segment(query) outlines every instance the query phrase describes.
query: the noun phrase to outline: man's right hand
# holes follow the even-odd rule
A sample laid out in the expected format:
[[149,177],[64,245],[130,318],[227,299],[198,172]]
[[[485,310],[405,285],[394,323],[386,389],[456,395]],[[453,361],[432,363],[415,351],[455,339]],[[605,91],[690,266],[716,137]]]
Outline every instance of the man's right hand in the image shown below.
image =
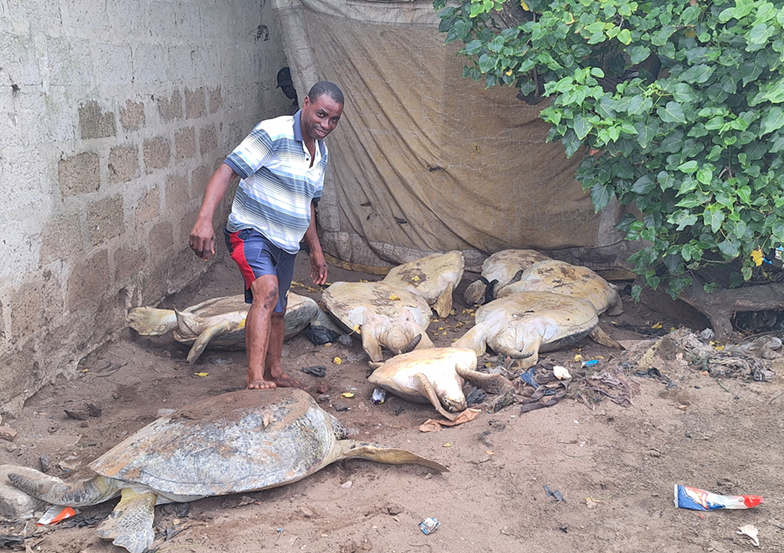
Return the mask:
[[190,234],[189,241],[189,245],[196,255],[206,261],[210,258],[210,256],[215,254],[215,234],[211,223],[197,221]]

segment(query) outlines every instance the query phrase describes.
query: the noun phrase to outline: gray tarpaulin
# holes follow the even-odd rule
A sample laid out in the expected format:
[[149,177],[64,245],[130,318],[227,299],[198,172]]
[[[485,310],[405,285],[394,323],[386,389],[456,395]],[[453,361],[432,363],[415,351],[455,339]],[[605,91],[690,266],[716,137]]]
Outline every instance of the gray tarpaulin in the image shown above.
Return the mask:
[[464,59],[455,55],[456,45],[445,45],[431,1],[377,2],[358,0],[273,0],[284,38],[284,46],[300,98],[316,80],[331,80],[340,86],[346,95],[344,114],[336,131],[329,137],[330,171],[318,214],[324,250],[346,262],[385,267],[433,253],[460,249],[466,256],[467,268],[477,268],[485,256],[500,249],[529,248],[546,251],[607,246],[618,241],[617,233],[611,231],[616,211],[596,215],[589,198],[573,178],[582,154],[566,159],[561,145],[544,143],[549,127],[537,117],[543,105],[531,106],[517,99],[512,87],[485,89],[483,85],[461,77]]

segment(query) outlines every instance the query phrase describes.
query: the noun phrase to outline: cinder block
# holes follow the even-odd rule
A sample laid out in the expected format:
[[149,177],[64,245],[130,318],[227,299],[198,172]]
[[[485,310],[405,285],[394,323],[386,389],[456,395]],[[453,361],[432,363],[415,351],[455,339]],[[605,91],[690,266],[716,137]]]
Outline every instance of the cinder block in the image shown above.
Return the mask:
[[188,195],[188,182],[186,174],[171,174],[167,176],[165,186],[165,200],[166,210],[170,212],[180,209],[189,203],[190,199]]
[[209,108],[210,114],[215,114],[220,110],[223,105],[223,100],[222,93],[220,85],[218,88],[210,89],[209,94]]
[[120,183],[127,182],[139,176],[139,169],[138,148],[134,145],[129,145],[125,146],[116,146],[110,150],[108,166],[111,183]]
[[179,131],[175,135],[175,145],[176,159],[178,160],[195,158],[196,153],[195,127],[189,127]]
[[179,90],[175,90],[169,98],[162,97],[158,98],[158,107],[161,118],[165,122],[170,122],[176,119],[181,119],[183,115],[182,97]]
[[10,300],[9,305],[12,339],[17,342],[21,342],[40,331],[42,316],[42,295],[40,291],[41,284],[36,278],[26,278],[24,282],[17,288]]
[[106,293],[111,283],[110,278],[108,250],[100,249],[74,267],[68,278],[68,295],[67,304],[69,311],[73,312],[91,305],[96,306],[99,302],[102,295]]
[[125,130],[137,130],[143,127],[145,123],[145,115],[143,102],[134,102],[130,99],[126,101],[125,107],[120,109],[120,123]]
[[200,154],[203,158],[217,149],[217,137],[214,125],[210,125],[199,130],[199,146]]
[[199,118],[205,116],[205,96],[203,87],[192,91],[186,88],[185,93],[186,119]]
[[123,246],[116,250],[113,254],[115,270],[115,282],[121,282],[143,269],[146,258],[146,253],[144,248],[133,249]]
[[104,113],[97,101],[90,101],[78,108],[79,118],[79,125],[82,139],[99,138],[114,136],[116,133],[115,112],[108,112]]
[[120,195],[114,197],[102,199],[91,203],[88,207],[87,218],[87,226],[90,245],[95,246],[106,242],[112,238],[118,236],[124,232],[124,218],[123,197]]
[[58,176],[61,192],[63,196],[72,196],[97,191],[100,187],[99,157],[97,153],[93,152],[85,152],[68,158],[62,159],[58,162]]
[[171,156],[171,148],[168,140],[163,137],[158,137],[149,140],[145,140],[143,146],[143,155],[146,173],[150,174],[156,169],[164,168],[168,166]]
[[84,245],[80,220],[80,215],[75,213],[55,217],[47,222],[41,234],[40,265],[45,265],[57,259],[70,259],[83,251]]
[[167,269],[170,263],[170,259],[155,259],[155,265],[148,264],[147,268],[152,268],[148,276],[143,279],[140,305],[153,305],[166,296],[168,289],[166,274]]
[[203,198],[204,193],[208,182],[213,173],[208,166],[203,165],[193,170],[191,174],[191,198]]
[[153,226],[149,233],[148,242],[152,257],[158,257],[168,250],[174,244],[172,224],[168,221],[164,221]]
[[146,192],[135,208],[135,216],[136,226],[142,225],[150,221],[159,216],[160,212],[160,195],[159,188],[157,185]]

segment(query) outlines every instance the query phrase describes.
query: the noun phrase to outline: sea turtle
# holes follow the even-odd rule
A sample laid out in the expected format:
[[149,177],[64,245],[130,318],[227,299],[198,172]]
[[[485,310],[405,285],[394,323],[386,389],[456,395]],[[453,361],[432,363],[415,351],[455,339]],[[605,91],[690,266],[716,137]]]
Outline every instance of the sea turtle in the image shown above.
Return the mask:
[[469,285],[464,294],[466,305],[471,305],[485,303],[495,298],[494,291],[507,284],[520,269],[524,270],[537,262],[550,259],[549,257],[536,251],[525,249],[521,250],[511,249],[497,252],[492,254],[483,262],[481,278]]
[[[245,321],[250,305],[246,303],[243,295],[237,295],[211,299],[180,311],[147,307],[133,308],[128,315],[128,325],[142,335],[162,335],[171,331],[174,338],[179,342],[193,345],[187,357],[189,364],[195,363],[208,346],[227,349],[243,349],[245,345]],[[312,298],[289,292],[286,313],[284,317],[284,336],[287,340],[302,331],[308,324],[323,326],[339,334],[339,330]]]
[[537,364],[539,352],[552,351],[575,343],[598,327],[598,316],[592,303],[584,299],[548,292],[519,292],[492,301],[478,308],[475,315],[476,325],[451,345],[458,348],[470,348],[478,355],[484,354],[487,345],[499,354],[518,359],[517,367],[525,369]]
[[380,365],[368,378],[370,382],[384,389],[407,400],[418,403],[431,403],[439,413],[450,420],[454,420],[457,412],[467,409],[466,399],[462,388],[466,380],[493,391],[514,390],[513,385],[504,376],[484,374],[476,371],[477,355],[472,349],[446,348],[431,348],[398,355]]
[[97,474],[92,479],[71,483],[8,473],[9,480],[27,494],[53,504],[77,507],[97,504],[121,494],[121,501],[98,528],[98,535],[133,553],[140,553],[153,544],[154,505],[162,503],[192,501],[204,497],[257,491],[296,482],[338,460],[357,457],[388,464],[418,464],[439,472],[448,470],[440,464],[407,451],[349,439],[345,427],[335,418],[323,410],[306,392],[289,387],[262,391],[244,390],[212,397],[154,421],[104,454],[89,465]]
[[444,254],[435,254],[407,263],[392,268],[382,281],[387,283],[397,288],[401,288],[420,295],[431,305],[440,318],[445,318],[451,311],[453,299],[452,294],[462,278],[465,262],[463,254],[458,251],[451,251]]
[[373,362],[383,361],[382,346],[397,354],[406,352],[416,348],[432,348],[433,344],[426,332],[431,319],[431,309],[426,300],[419,295],[400,288],[396,288],[384,282],[336,282],[323,291],[322,299],[327,310],[349,329],[361,335],[363,348]]
[[587,267],[573,265],[562,261],[552,260],[546,260],[535,263],[525,270],[520,272],[508,283],[504,286],[496,289],[496,297],[502,297],[519,292],[528,291],[547,291],[590,300],[599,315],[606,311],[609,315],[616,316],[623,312],[623,306],[620,296],[615,287]]

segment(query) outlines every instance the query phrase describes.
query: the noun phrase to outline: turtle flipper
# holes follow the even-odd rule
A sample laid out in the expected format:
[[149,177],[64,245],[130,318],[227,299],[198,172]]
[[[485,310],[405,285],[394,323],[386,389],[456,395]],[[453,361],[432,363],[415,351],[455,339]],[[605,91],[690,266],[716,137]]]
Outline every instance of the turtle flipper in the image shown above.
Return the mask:
[[362,328],[361,336],[362,338],[362,345],[364,350],[368,355],[372,362],[383,362],[383,356],[381,346],[373,332],[366,328]]
[[473,327],[455,342],[454,342],[451,347],[471,349],[479,356],[484,354],[486,350],[486,346],[485,335],[486,329],[484,324],[480,323]]
[[112,498],[118,494],[120,490],[117,486],[116,480],[99,475],[91,479],[72,483],[59,482],[48,479],[38,480],[15,473],[8,473],[8,478],[14,486],[31,496],[55,505],[78,507],[97,504]]
[[624,349],[622,345],[615,340],[610,337],[606,332],[597,325],[589,334],[590,338],[597,343],[609,347],[619,349]]
[[453,299],[454,283],[450,282],[445,290],[438,297],[433,307],[433,308],[441,319],[446,318],[449,314],[452,308]]
[[458,366],[456,369],[457,374],[467,380],[476,384],[480,387],[492,393],[497,393],[510,388],[514,389],[513,384],[506,378],[499,374],[486,374],[474,370],[462,368]]
[[435,390],[431,383],[423,373],[416,373],[414,376],[420,385],[422,394],[428,399],[433,406],[439,413],[450,421],[454,421],[457,415],[453,413],[450,413],[443,408]]
[[139,307],[130,311],[127,318],[128,322],[128,326],[135,330],[141,335],[153,335],[151,336],[163,335],[177,327],[177,323],[176,315],[173,310],[159,309],[151,307]]
[[125,548],[131,553],[141,553],[152,546],[154,539],[153,523],[154,517],[154,508],[157,498],[156,494],[148,491],[140,493],[130,488],[122,488],[122,497],[112,513],[102,522],[96,531],[99,537],[106,540],[111,540],[114,545]]
[[232,331],[236,325],[229,321],[223,321],[218,324],[208,328],[198,336],[187,356],[187,361],[192,365],[197,361],[211,341]]
[[338,441],[339,450],[337,458],[335,460],[339,459],[357,457],[376,462],[388,464],[415,464],[429,468],[440,473],[450,471],[446,467],[432,460],[422,457],[404,449],[390,448],[367,442],[361,442],[354,440],[348,439]]

